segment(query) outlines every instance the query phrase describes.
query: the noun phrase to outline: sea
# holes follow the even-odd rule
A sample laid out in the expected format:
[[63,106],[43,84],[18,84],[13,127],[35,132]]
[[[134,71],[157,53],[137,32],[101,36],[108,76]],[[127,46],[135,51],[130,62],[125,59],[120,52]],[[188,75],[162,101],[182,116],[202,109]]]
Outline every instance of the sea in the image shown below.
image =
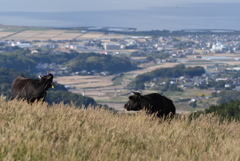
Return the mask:
[[95,11],[86,11],[64,12],[0,12],[0,24],[5,25],[27,26],[50,27],[93,27],[97,28],[108,27],[122,27],[137,28],[137,31],[164,30],[168,30],[172,31],[190,29],[217,29],[240,30],[240,3],[227,3],[223,4],[219,3],[206,3],[204,4],[191,4],[182,6],[166,7],[158,7],[158,6],[145,9],[131,10],[117,10]]

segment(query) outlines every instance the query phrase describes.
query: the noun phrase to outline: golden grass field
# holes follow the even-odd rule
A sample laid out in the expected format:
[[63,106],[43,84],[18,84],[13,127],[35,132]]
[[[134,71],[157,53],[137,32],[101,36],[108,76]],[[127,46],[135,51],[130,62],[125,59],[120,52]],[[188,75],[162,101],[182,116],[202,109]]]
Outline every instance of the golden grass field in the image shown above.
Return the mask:
[[127,35],[110,34],[106,34],[99,32],[93,32],[81,33],[80,31],[78,32],[70,32],[67,30],[58,30],[51,29],[47,30],[26,30],[18,33],[12,32],[4,32],[4,30],[0,32],[0,39],[7,40],[13,40],[17,41],[24,40],[30,41],[37,40],[43,41],[50,40],[62,40],[85,39],[89,39],[106,38],[110,39],[111,38],[120,38]]
[[19,32],[6,32],[2,29],[1,31],[0,29],[0,39],[7,40],[13,40],[17,41],[24,40],[29,41],[38,40],[42,41],[53,40],[67,40],[80,39],[78,40],[85,39],[89,39],[106,38],[110,39],[111,38],[121,38],[127,35],[111,34],[105,34],[101,32],[87,32],[83,33],[80,31],[73,32],[69,32],[69,30],[52,29],[40,30],[26,30]]
[[0,38],[13,34],[15,32],[0,32]]
[[240,123],[235,121],[225,122],[220,123],[218,118],[211,115],[201,117],[189,123],[187,114],[176,117],[170,122],[162,122],[158,119],[153,119],[145,115],[143,111],[134,115],[124,114],[114,114],[104,110],[98,109],[76,109],[72,106],[68,105],[58,104],[51,106],[42,103],[30,105],[24,102],[14,100],[9,102],[0,96],[0,161],[11,161],[15,160],[24,161],[28,160],[35,161],[43,160],[46,161],[73,161],[77,160],[86,161],[104,160],[105,161],[134,161],[138,160],[149,161],[197,161],[195,160],[204,161],[212,160],[227,161],[235,161],[240,160],[240,127]]
[[57,81],[60,84],[67,84],[72,85],[78,88],[83,88],[102,87],[109,86],[113,84],[111,80],[114,76],[109,76],[105,77],[101,76],[63,76],[61,77],[57,77],[53,80]]

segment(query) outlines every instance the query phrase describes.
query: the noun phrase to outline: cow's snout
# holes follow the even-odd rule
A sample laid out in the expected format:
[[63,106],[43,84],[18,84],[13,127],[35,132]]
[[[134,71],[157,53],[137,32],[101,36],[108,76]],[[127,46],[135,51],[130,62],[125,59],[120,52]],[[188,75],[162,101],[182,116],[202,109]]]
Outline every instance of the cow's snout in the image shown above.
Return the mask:
[[129,103],[126,103],[124,106],[125,109],[129,111],[130,110],[129,106],[130,108]]
[[52,81],[51,86],[52,88],[56,88],[55,87],[53,83]]

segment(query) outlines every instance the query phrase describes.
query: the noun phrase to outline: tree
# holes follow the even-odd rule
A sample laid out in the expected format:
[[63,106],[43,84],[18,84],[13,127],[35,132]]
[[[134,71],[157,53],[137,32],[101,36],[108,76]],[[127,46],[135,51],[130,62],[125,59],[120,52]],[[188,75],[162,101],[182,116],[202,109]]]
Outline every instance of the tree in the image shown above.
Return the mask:
[[138,68],[133,64],[131,62],[128,57],[122,57],[106,55],[98,54],[94,53],[90,53],[88,54],[81,54],[76,57],[69,65],[69,71],[72,72],[84,70],[92,71],[93,70],[104,71],[108,71],[112,73],[116,73],[128,71],[134,69]]
[[218,94],[219,100],[216,102],[221,103],[226,103],[231,101],[240,100],[240,92],[232,90],[228,91],[227,90],[223,91]]
[[205,111],[206,115],[208,113],[214,113],[214,114],[219,116],[223,119],[227,119],[230,120],[235,119],[239,121],[240,119],[240,109],[239,111],[240,105],[240,100],[234,100],[236,101],[231,101],[227,103],[222,103],[218,105],[212,105],[207,109]]
[[[160,68],[153,71],[142,74],[137,76],[133,83],[129,84],[128,87],[131,87],[136,88],[136,86],[131,86],[134,85],[138,85],[138,87],[143,87],[143,84],[146,82],[151,80],[156,77],[164,78],[168,78],[175,77],[173,78],[179,77],[184,75],[188,75],[192,77],[195,76],[199,76],[205,73],[205,71],[203,67],[198,67],[198,66],[193,68],[191,67],[186,68],[184,64],[180,64],[176,66],[171,68]],[[176,89],[173,85],[172,88],[172,89]]]

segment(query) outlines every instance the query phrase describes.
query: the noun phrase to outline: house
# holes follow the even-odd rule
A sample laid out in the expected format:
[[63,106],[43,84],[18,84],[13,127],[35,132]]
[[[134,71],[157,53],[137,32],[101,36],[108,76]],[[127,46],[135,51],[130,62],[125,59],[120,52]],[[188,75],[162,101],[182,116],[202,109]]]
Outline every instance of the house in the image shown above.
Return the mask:
[[212,45],[212,51],[218,52],[224,50],[225,50],[229,47],[227,45],[220,43],[222,42],[217,42],[217,43]]
[[230,88],[231,86],[231,84],[225,84],[225,88]]
[[11,46],[17,46],[21,48],[30,48],[35,47],[29,43],[25,43],[17,42],[18,43],[12,42]]
[[120,50],[121,49],[121,45],[116,43],[104,43],[103,46],[104,50]]
[[83,51],[81,50],[85,50],[88,48],[86,46],[77,44],[73,44],[69,45],[70,50],[71,49],[78,50]]
[[195,58],[202,58],[202,56],[197,56],[199,55],[195,56]]
[[194,84],[195,83],[192,82],[188,83],[181,85],[182,88],[188,88],[194,85]]
[[58,48],[58,45],[51,42],[47,42],[49,43],[42,43],[38,45],[38,47],[43,48]]

